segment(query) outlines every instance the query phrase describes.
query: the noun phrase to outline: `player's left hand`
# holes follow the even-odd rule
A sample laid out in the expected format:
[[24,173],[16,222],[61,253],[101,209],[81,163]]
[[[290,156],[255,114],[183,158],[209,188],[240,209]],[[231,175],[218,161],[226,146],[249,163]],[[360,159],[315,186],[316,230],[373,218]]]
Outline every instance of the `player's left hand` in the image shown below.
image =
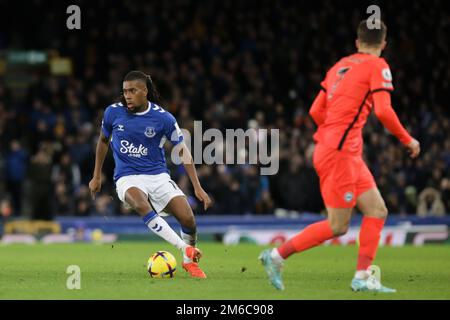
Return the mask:
[[207,193],[200,187],[201,188],[199,188],[195,190],[195,195],[199,201],[200,200],[204,205],[204,210],[206,210],[211,206],[212,202],[212,201]]

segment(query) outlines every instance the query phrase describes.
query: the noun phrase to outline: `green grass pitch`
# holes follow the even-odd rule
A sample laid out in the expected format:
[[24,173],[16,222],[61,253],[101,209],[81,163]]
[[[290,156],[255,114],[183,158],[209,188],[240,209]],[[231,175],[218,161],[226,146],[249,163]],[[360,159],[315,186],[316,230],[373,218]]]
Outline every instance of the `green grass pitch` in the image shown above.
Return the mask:
[[[279,292],[271,287],[257,258],[263,247],[251,244],[228,246],[216,243],[201,243],[204,255],[201,264],[209,278],[201,280],[189,278],[181,266],[181,255],[167,243],[150,242],[119,242],[112,245],[103,244],[15,245],[0,246],[0,299],[169,299],[173,300],[210,299],[427,299],[450,299],[450,245],[429,245],[422,247],[380,248],[375,263],[381,267],[382,283],[399,291],[394,294],[354,293],[349,288],[356,261],[357,247],[324,246],[290,257],[284,269],[285,291]],[[176,276],[172,279],[151,279],[146,272],[146,259],[156,250],[168,250],[176,256],[178,263]],[[78,265],[81,269],[81,290],[68,290],[65,285],[69,275],[65,271],[69,265]]]

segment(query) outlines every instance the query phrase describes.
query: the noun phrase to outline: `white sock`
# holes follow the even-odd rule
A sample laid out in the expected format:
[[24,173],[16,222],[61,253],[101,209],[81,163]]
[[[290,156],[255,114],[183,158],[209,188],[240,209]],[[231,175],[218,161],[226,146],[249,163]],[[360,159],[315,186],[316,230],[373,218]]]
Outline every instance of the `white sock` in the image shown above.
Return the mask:
[[283,263],[285,259],[283,259],[279,253],[278,249],[276,248],[275,248],[271,250],[271,257],[274,261],[275,263],[279,264],[283,264]]
[[370,273],[368,271],[364,270],[357,270],[355,273],[355,274],[354,278],[362,280],[367,280],[370,275]]
[[[181,233],[181,237],[186,244],[192,246],[196,247],[195,246],[197,242],[197,233],[189,234],[182,231],[184,230],[181,230],[180,233]],[[184,252],[183,255],[183,262],[185,263],[189,263],[193,262],[192,259],[188,258],[186,254]]]
[[163,218],[157,216],[147,223],[148,228],[156,234],[162,238],[176,247],[184,253],[186,247],[188,246],[178,235],[169,225]]

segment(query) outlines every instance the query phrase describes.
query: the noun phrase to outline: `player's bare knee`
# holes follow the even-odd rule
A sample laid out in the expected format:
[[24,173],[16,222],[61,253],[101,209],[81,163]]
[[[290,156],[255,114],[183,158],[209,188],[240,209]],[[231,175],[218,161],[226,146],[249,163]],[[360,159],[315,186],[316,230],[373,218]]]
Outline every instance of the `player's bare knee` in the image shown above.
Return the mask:
[[388,214],[388,210],[385,204],[384,203],[381,205],[377,206],[377,208],[375,210],[375,215],[377,218],[386,219],[386,218]]
[[331,225],[331,228],[334,236],[340,236],[344,235],[348,232],[349,226],[348,224],[334,224],[336,225]]

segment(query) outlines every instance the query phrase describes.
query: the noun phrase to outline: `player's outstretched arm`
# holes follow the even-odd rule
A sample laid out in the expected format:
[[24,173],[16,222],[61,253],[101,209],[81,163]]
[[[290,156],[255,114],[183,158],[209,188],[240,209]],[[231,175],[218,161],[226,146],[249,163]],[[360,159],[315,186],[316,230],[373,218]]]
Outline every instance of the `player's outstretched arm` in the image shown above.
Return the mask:
[[194,188],[195,196],[203,203],[205,211],[211,206],[212,202],[209,196],[203,189],[200,184],[191,153],[187,147],[184,142],[182,142],[181,155],[182,162],[185,169]]
[[313,119],[317,126],[319,126],[324,123],[326,115],[326,94],[325,92],[321,90],[315,99],[313,103],[309,112],[309,113]]
[[406,146],[412,158],[416,158],[420,152],[420,145],[418,141],[409,135],[407,131],[402,125],[391,105],[390,93],[386,91],[378,91],[373,94],[374,108],[375,113],[378,118],[385,128],[387,129],[399,139],[402,144]]
[[97,144],[96,151],[95,166],[94,170],[93,177],[89,183],[89,188],[93,199],[95,198],[95,194],[100,191],[101,187],[101,179],[102,169],[103,163],[107,153],[109,146],[110,138],[105,137],[102,131],[100,131],[100,135]]

